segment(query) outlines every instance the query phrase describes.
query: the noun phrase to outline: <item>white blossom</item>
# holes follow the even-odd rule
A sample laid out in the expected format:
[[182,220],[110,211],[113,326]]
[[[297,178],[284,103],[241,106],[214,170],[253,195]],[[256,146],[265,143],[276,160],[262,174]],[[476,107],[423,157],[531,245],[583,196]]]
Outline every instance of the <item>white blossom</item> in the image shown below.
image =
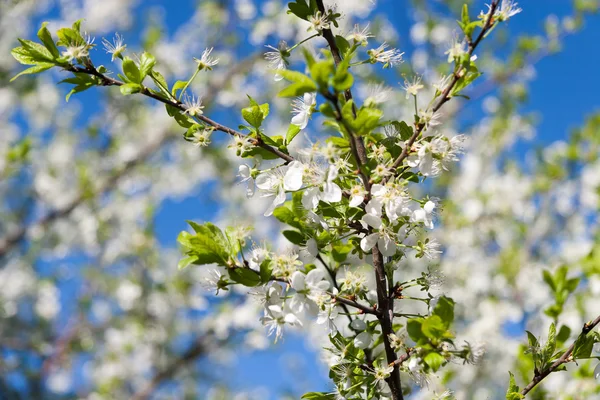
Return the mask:
[[105,38],[102,39],[102,43],[107,53],[112,55],[111,61],[114,61],[114,59],[120,57],[126,47],[123,37],[119,33],[115,33],[112,43]]
[[203,52],[200,59],[194,58],[195,63],[196,62],[198,70],[212,70],[212,67],[218,64],[219,60],[220,59],[211,57],[211,54],[213,50],[212,46],[211,48],[206,48]]
[[346,35],[346,40],[352,40],[356,43],[365,46],[368,44],[368,39],[374,36],[369,32],[369,25],[362,29],[360,27],[358,24],[355,24],[352,31]]
[[307,125],[316,103],[316,92],[308,92],[310,93],[305,93],[303,97],[295,99],[292,104],[292,113],[295,114],[291,121],[292,124],[298,126],[301,130],[306,128]]
[[[268,63],[270,69],[277,71],[283,70],[287,69],[288,62],[286,61],[286,57],[289,56],[289,49],[286,41],[281,40],[276,48],[272,46],[268,45],[266,47],[273,50],[273,51],[266,52],[264,56]],[[280,74],[275,72],[274,81],[281,81],[284,77]]]
[[392,49],[386,50],[388,47],[387,43],[384,43],[376,49],[372,49],[368,51],[372,64],[377,62],[383,64],[383,68],[390,68],[397,64],[403,63],[402,56],[404,53],[396,49]]
[[406,80],[405,78],[403,87],[406,92],[406,99],[408,99],[411,95],[416,97],[418,93],[422,88],[423,90],[424,86],[421,82],[422,78],[419,76],[414,76],[412,81]]
[[371,345],[373,337],[372,336],[369,332],[365,331],[364,331],[360,333],[355,337],[353,342],[355,347],[359,348],[360,349],[365,349],[369,347]]

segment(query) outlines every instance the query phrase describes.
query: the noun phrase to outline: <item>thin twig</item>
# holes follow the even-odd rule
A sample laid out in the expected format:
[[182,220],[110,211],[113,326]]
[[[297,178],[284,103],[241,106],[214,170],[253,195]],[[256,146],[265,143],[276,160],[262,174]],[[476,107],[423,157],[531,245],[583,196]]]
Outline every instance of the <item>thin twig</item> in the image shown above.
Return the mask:
[[[409,154],[413,145],[422,132],[425,126],[423,123],[416,124],[414,133],[405,143],[404,149],[396,159],[392,165],[391,170],[396,171],[402,164]],[[498,6],[498,0],[496,0],[491,3],[488,17],[485,23],[475,41],[469,43],[467,53],[469,57],[471,57],[476,48],[493,25],[493,15]],[[435,113],[451,98],[450,94],[460,78],[463,68],[461,67],[456,71],[454,72],[452,80],[441,94],[441,98],[437,102],[431,110]],[[381,184],[385,184],[391,177],[396,176],[396,173],[388,177],[384,177]]]
[[[560,358],[553,363],[550,367],[543,371],[535,375],[533,379],[521,392],[522,395],[526,395],[537,385],[545,378],[551,373],[558,369],[562,365],[574,360],[571,357],[575,347],[575,341],[563,354]],[[584,324],[580,336],[584,336],[593,330],[596,326],[600,324],[600,314],[596,319],[588,323]]]
[[[95,76],[101,79],[103,86],[121,86],[125,84],[124,82],[107,76],[97,71],[96,69],[87,67],[70,66],[66,69],[75,73],[82,73]],[[143,86],[139,93],[163,103],[176,108],[181,111],[185,112],[186,108],[182,102],[165,98],[151,91],[147,88]],[[236,130],[221,124],[203,115],[197,115],[196,118],[201,121],[215,128],[216,130],[227,133],[233,136],[244,137],[248,136]],[[253,145],[260,147],[274,154],[287,162],[292,162],[294,158],[278,149],[265,143],[259,138],[250,138]]]
[[[4,237],[0,238],[0,257],[2,257],[29,234],[29,233],[37,228],[45,228],[54,222],[68,216],[80,205],[88,198],[83,194],[79,194],[69,202],[63,206],[49,212],[44,216],[35,222],[29,225],[24,224],[6,234]],[[137,155],[119,168],[115,169],[112,175],[103,183],[98,186],[97,193],[102,194],[106,193],[135,167],[146,160],[166,143],[176,137],[173,132],[165,131],[141,150]],[[212,96],[218,92],[218,88],[228,83],[233,75],[243,71],[253,65],[253,60],[259,59],[256,55],[252,55],[232,68],[225,74],[224,78],[210,88],[208,96]]]
[[364,313],[371,314],[378,316],[380,316],[380,312],[374,308],[365,306],[357,302],[341,296],[333,296],[333,297],[336,301],[341,303],[355,308],[360,310]]

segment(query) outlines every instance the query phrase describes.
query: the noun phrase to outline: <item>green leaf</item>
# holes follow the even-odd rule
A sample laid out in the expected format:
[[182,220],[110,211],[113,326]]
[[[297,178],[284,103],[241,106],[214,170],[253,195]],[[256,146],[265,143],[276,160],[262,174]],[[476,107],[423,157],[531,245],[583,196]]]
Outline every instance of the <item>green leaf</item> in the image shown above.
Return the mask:
[[182,89],[187,85],[187,81],[183,81],[179,80],[177,81],[176,81],[171,90],[171,92],[173,96],[177,96],[177,91]]
[[509,387],[506,394],[506,400],[519,400],[524,398],[524,396],[520,394],[520,390],[519,386],[517,386],[514,376],[511,371],[509,373],[510,377],[509,382]]
[[413,318],[408,320],[407,325],[407,332],[412,340],[418,343],[424,339],[425,339],[425,335],[423,333],[422,328],[423,322],[423,318]]
[[161,73],[157,71],[151,70],[149,74],[155,83],[158,88],[168,97],[169,97],[170,93],[168,88],[168,84],[165,79],[164,77]]
[[440,354],[436,352],[429,352],[423,359],[423,360],[435,373],[446,361],[446,359]]
[[141,84],[143,79],[142,75],[138,67],[132,59],[128,57],[124,57],[122,64],[123,71],[125,75],[130,81],[134,83]]
[[337,92],[341,92],[351,88],[354,82],[354,78],[349,72],[349,63],[351,59],[350,57],[346,57],[337,67],[335,74],[332,80],[333,87]]
[[332,59],[328,59],[328,60],[316,62],[310,68],[310,72],[312,79],[316,82],[318,87],[322,88],[324,90],[328,87],[330,78],[335,72],[335,65]]
[[190,256],[180,260],[178,263],[178,269],[181,270],[185,268],[191,264],[199,260],[197,256]]
[[314,86],[314,82],[306,75],[296,71],[290,70],[277,70],[273,72],[276,73],[284,78],[289,81],[295,83],[313,84]]
[[297,231],[290,230],[286,230],[281,233],[293,244],[299,245],[305,242],[304,235],[301,233]]
[[185,247],[188,256],[196,256],[197,260],[193,262],[200,265],[215,263],[228,267],[229,256],[231,253],[230,243],[219,228],[209,222],[202,225],[189,221],[188,222],[195,232],[195,236],[185,231],[181,232],[178,238],[178,242]]
[[48,23],[47,22],[43,22],[40,29],[38,30],[37,35],[44,45],[46,49],[50,52],[54,59],[58,58],[60,57],[60,53],[49,31],[46,27]]
[[529,331],[526,331],[527,336],[528,338],[528,342],[530,347],[536,349],[539,347],[539,343],[537,338]]
[[572,355],[574,359],[582,359],[589,358],[591,354],[594,344],[594,339],[591,335],[589,336],[582,334],[580,334],[575,343]]
[[266,260],[261,263],[260,268],[260,278],[262,283],[268,283],[272,276],[272,270],[273,270],[271,261],[270,260]]
[[242,108],[242,115],[245,121],[257,129],[261,126],[264,120],[269,114],[269,104],[266,103],[261,105],[258,105],[255,100],[248,96],[250,100],[250,107]]
[[315,92],[317,88],[312,80],[311,82],[307,83],[300,82],[292,84],[280,91],[278,94],[279,97],[292,97],[301,96],[306,93]]
[[305,0],[295,0],[295,2],[288,3],[288,13],[291,13],[304,20],[308,20],[309,16],[314,14],[310,6],[306,2]]
[[86,43],[85,39],[83,38],[78,30],[70,28],[62,28],[57,31],[57,35],[59,39],[57,43],[58,45],[67,47],[72,46],[80,46]]
[[445,327],[447,329],[450,327],[454,320],[454,308],[455,302],[450,298],[443,296],[439,298],[439,299],[433,311],[433,315],[439,316]]
[[413,134],[413,129],[406,122],[402,121],[399,122],[395,121],[391,123],[395,128],[398,132],[401,140],[405,141],[409,139]]
[[298,229],[301,229],[301,225],[298,221],[294,213],[285,205],[276,208],[273,212],[273,216],[283,223],[289,225]]
[[556,286],[554,282],[553,278],[549,270],[544,270],[543,273],[543,279],[548,286],[550,287],[553,292],[556,292]]
[[38,64],[26,69],[26,70],[22,71],[12,78],[11,78],[10,82],[14,81],[14,80],[23,75],[39,73],[49,69],[55,66],[55,64],[51,63],[38,63]]
[[447,330],[445,325],[441,318],[437,315],[433,315],[424,319],[422,326],[422,331],[424,335],[431,339],[439,339],[443,337]]
[[335,395],[331,393],[319,392],[308,392],[310,393],[305,393],[301,398],[301,399],[310,400],[335,400]]
[[248,268],[234,268],[229,270],[228,270],[230,278],[234,281],[248,287],[255,287],[261,283],[261,278],[259,274],[252,270]]
[[338,48],[342,54],[342,55],[346,56],[348,51],[349,50],[351,46],[349,42],[342,36],[340,35],[336,35],[335,37],[335,41]]
[[40,62],[53,62],[55,58],[49,50],[44,46],[38,43],[28,40],[22,39],[18,39],[24,49],[26,49],[29,54],[35,61]]
[[123,95],[129,95],[133,94],[138,93],[142,90],[142,86],[136,83],[127,83],[125,84],[120,86],[120,90]]
[[554,323],[552,323],[549,329],[548,338],[543,350],[544,355],[544,359],[549,360],[547,361],[551,360],[553,354],[556,348],[556,328]]
[[292,141],[298,134],[301,130],[299,126],[292,124],[289,125],[286,135],[285,144],[287,145],[292,142]]
[[566,342],[569,338],[571,333],[571,329],[567,326],[566,325],[562,325],[559,330],[558,334],[556,335],[556,339],[557,343],[559,346]]
[[479,77],[481,74],[477,69],[473,63],[467,72],[458,80],[453,89],[450,96],[455,96],[457,95]]
[[156,64],[156,60],[154,56],[148,52],[144,52],[141,56],[140,58],[139,71],[142,80],[149,74],[152,69]]
[[11,50],[11,55],[20,63],[26,65],[34,65],[38,64],[38,62],[29,52],[26,48],[22,47],[16,47]]
[[356,119],[353,125],[355,129],[357,134],[362,135],[366,135],[372,132],[375,128],[379,126],[379,122],[384,113],[380,110],[375,108],[366,107],[362,107],[359,111]]
[[339,242],[332,245],[332,250],[331,254],[335,262],[341,263],[345,261],[347,257],[348,254],[352,251],[353,247],[353,245],[348,243],[344,244]]

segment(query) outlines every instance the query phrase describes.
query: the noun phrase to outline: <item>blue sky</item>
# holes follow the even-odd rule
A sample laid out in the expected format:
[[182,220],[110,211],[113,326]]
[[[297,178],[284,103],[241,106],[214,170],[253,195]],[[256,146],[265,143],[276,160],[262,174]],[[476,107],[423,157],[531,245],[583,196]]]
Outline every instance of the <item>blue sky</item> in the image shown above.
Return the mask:
[[[599,17],[587,17],[586,25],[582,31],[563,40],[563,51],[542,60],[536,65],[537,76],[532,83],[529,99],[522,109],[526,112],[535,111],[539,116],[536,143],[546,144],[558,139],[565,138],[570,129],[581,125],[587,115],[598,109],[597,91],[599,80],[600,53],[597,49],[600,36]],[[241,354],[236,362],[233,386],[238,389],[255,387],[261,385],[273,387],[273,382],[280,382],[274,389],[286,390],[290,388],[299,393],[308,388],[293,383],[301,375],[312,390],[326,389],[327,382],[322,369],[317,363],[314,352],[308,349],[299,337],[288,336],[284,341],[270,350],[256,354]],[[156,230],[160,242],[168,247],[174,245],[178,233],[186,228],[185,219],[208,220],[214,218],[218,210],[210,200],[200,200],[198,196],[192,196],[179,202],[168,201],[161,205],[156,221]],[[533,2],[521,1],[524,11],[509,22],[507,29],[513,34],[542,32],[545,18],[551,13],[561,17],[570,13],[572,9],[571,2],[564,0],[547,0],[543,2]],[[197,2],[189,0],[173,2],[162,0],[140,1],[132,30],[127,35],[128,39],[138,37],[143,23],[142,19],[149,7],[160,5],[165,9],[164,20],[168,32],[172,33],[178,25],[187,20]],[[402,50],[410,54],[411,48],[407,39],[410,18],[408,7],[402,7],[403,1],[395,0],[380,0],[377,12],[385,13],[400,30]],[[288,356],[281,358],[282,353],[297,356],[299,374],[292,379],[286,373]],[[79,96],[84,111],[98,100],[97,94],[91,93]],[[469,117],[476,118],[480,113],[480,101],[469,106],[472,110]],[[56,10],[40,17],[39,21],[54,17]],[[479,6],[472,10],[472,14],[479,10]]]

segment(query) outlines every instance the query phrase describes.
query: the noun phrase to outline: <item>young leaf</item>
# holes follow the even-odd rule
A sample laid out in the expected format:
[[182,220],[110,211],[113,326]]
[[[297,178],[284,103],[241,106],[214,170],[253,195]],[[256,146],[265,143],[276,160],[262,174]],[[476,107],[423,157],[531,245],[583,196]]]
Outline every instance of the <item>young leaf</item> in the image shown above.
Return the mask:
[[253,270],[246,268],[235,268],[228,270],[229,276],[233,281],[241,284],[248,287],[255,287],[261,283],[261,279],[260,275]]
[[46,27],[48,23],[47,22],[43,22],[41,27],[37,33],[38,38],[41,40],[45,47],[52,55],[54,59],[58,58],[60,57],[60,53],[49,31]]
[[11,77],[10,82],[14,81],[14,80],[23,75],[39,73],[49,69],[56,65],[52,63],[39,63],[27,69],[23,71],[22,71],[12,78]]
[[144,52],[141,56],[140,59],[139,70],[141,77],[142,80],[149,74],[152,69],[156,64],[156,60],[154,56],[148,52]]
[[511,371],[509,373],[510,377],[509,382],[509,387],[506,394],[506,400],[519,400],[524,398],[524,396],[520,394],[520,390],[519,386],[517,386],[514,376]]
[[133,83],[141,84],[143,79],[142,75],[138,67],[132,59],[128,57],[124,57],[122,64],[123,71],[127,79]]
[[287,145],[292,142],[292,141],[297,135],[301,130],[299,126],[292,124],[289,125],[286,135],[285,144]]
[[141,92],[142,86],[136,83],[127,83],[125,84],[120,86],[120,90],[123,95],[129,95]]

